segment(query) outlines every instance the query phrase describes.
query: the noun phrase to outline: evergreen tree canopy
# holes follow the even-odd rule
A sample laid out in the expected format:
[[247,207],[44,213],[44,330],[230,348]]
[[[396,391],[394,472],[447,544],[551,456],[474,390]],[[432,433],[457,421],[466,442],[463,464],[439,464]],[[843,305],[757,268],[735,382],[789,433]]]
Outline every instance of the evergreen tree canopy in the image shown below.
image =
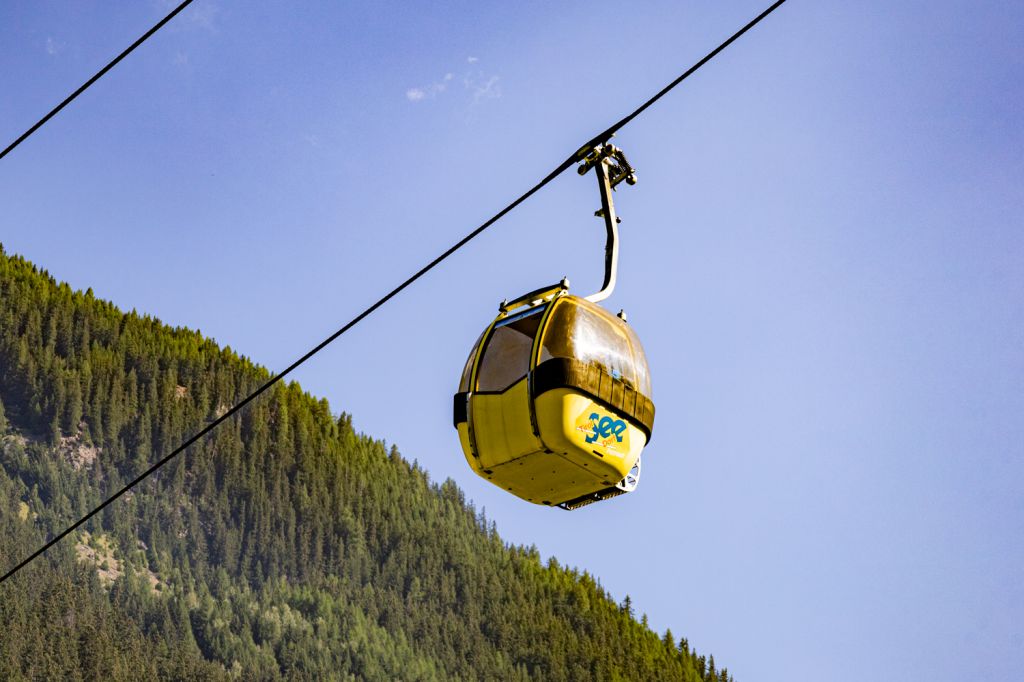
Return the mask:
[[[635,619],[628,596],[620,607],[590,575],[551,562],[543,566],[535,549],[507,545],[452,481],[432,483],[425,471],[379,441],[354,432],[349,415],[333,416],[329,406],[292,383],[278,385],[0,588],[0,679],[151,679],[588,680],[724,680],[728,677],[669,633],[661,637]],[[21,258],[4,254],[0,247],[0,533],[0,567],[10,567],[267,379],[268,371],[188,329],[174,328],[70,288]]]

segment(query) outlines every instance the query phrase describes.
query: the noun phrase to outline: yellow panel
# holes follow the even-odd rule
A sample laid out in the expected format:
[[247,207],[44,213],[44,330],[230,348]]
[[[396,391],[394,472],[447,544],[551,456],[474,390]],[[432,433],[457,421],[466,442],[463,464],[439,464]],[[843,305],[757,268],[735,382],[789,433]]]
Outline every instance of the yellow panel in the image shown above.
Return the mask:
[[545,452],[538,449],[520,456],[508,462],[485,469],[477,458],[473,456],[470,448],[468,423],[463,422],[457,426],[460,442],[467,461],[475,473],[496,485],[528,501],[538,504],[546,503],[553,505],[607,487],[587,472],[560,455]]
[[541,444],[533,434],[530,420],[527,382],[525,377],[501,394],[470,394],[468,414],[472,424],[480,468],[490,469],[542,448]]
[[470,396],[470,418],[473,422],[479,459],[473,456],[469,446],[469,429],[466,423],[458,424],[459,438],[468,463],[477,474],[523,499],[538,504],[556,504],[604,489],[621,481],[635,463],[646,442],[643,432],[587,395],[565,388],[548,391],[536,400],[537,416],[544,444],[555,452],[546,452],[531,431],[527,399],[527,385],[525,379],[502,394],[474,394]]
[[[608,487],[608,467],[593,469],[594,461],[581,462],[579,454],[569,457],[546,451],[532,433],[527,402],[527,382],[523,380],[502,394],[474,394],[470,396],[470,417],[473,421],[478,457],[473,457],[469,443],[469,430],[467,422],[457,425],[460,441],[469,464],[478,475],[523,499],[538,504],[558,504]],[[623,477],[618,475],[611,485]],[[591,454],[589,460],[599,459]]]
[[536,451],[490,470],[490,474],[482,474],[488,480],[523,499],[534,503],[554,505],[607,487],[586,469],[578,466],[562,455],[541,451]]
[[563,454],[571,461],[592,471],[610,486],[621,481],[635,464],[646,442],[645,434],[621,415],[586,395],[568,388],[559,388],[544,393],[536,399],[536,412],[542,441],[551,449]]
[[469,434],[468,423],[462,422],[457,425],[458,435],[466,460],[474,471],[481,476],[484,475],[481,467],[477,458],[473,456],[469,441]]

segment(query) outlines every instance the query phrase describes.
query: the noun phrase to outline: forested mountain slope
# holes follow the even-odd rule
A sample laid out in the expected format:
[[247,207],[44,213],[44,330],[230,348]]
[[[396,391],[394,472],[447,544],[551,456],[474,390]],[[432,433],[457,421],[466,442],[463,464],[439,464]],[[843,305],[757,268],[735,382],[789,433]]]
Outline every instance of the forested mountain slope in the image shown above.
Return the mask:
[[[333,416],[328,405],[291,384],[278,386],[168,466],[0,588],[0,679],[227,679],[512,680],[728,680],[728,675],[668,633],[661,637],[612,600],[590,575],[541,561],[535,549],[508,546],[451,481],[438,485],[396,451],[353,431],[348,415]],[[55,282],[46,272],[0,249],[0,567],[5,570],[265,380],[268,371],[187,329],[171,328]]]

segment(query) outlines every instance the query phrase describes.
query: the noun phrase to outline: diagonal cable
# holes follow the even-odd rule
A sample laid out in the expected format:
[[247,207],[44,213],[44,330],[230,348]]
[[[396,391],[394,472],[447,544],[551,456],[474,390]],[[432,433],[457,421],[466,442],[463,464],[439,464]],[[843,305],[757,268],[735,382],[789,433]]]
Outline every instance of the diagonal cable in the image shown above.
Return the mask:
[[594,138],[579,151],[575,152],[526,192],[449,248],[291,364],[285,370],[269,379],[262,385],[119,490],[12,568],[0,578],[1,584],[128,491],[199,440],[320,351],[386,303],[549,183],[579,160],[591,146],[602,143],[707,62],[786,1],[779,0],[767,9],[634,111]]
[[590,140],[581,150],[587,150],[599,144],[605,143],[617,132],[708,62],[729,46],[735,41],[783,4],[787,0],[778,0],[770,6],[684,72],[636,109]]
[[93,76],[83,84],[4,149],[0,154],[0,160],[4,157],[69,104],[122,60],[190,4],[194,0],[185,0],[173,10]]

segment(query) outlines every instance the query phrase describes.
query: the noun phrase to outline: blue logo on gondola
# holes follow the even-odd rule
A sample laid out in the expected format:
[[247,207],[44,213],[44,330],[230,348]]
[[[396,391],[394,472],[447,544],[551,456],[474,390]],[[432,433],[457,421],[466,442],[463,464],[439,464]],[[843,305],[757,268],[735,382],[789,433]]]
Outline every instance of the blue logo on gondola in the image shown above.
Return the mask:
[[621,443],[623,439],[622,434],[626,429],[627,425],[623,420],[617,419],[613,419],[609,416],[602,417],[597,413],[591,413],[589,417],[591,423],[592,433],[585,439],[587,443],[594,443],[601,439],[610,439],[613,435],[617,442]]

